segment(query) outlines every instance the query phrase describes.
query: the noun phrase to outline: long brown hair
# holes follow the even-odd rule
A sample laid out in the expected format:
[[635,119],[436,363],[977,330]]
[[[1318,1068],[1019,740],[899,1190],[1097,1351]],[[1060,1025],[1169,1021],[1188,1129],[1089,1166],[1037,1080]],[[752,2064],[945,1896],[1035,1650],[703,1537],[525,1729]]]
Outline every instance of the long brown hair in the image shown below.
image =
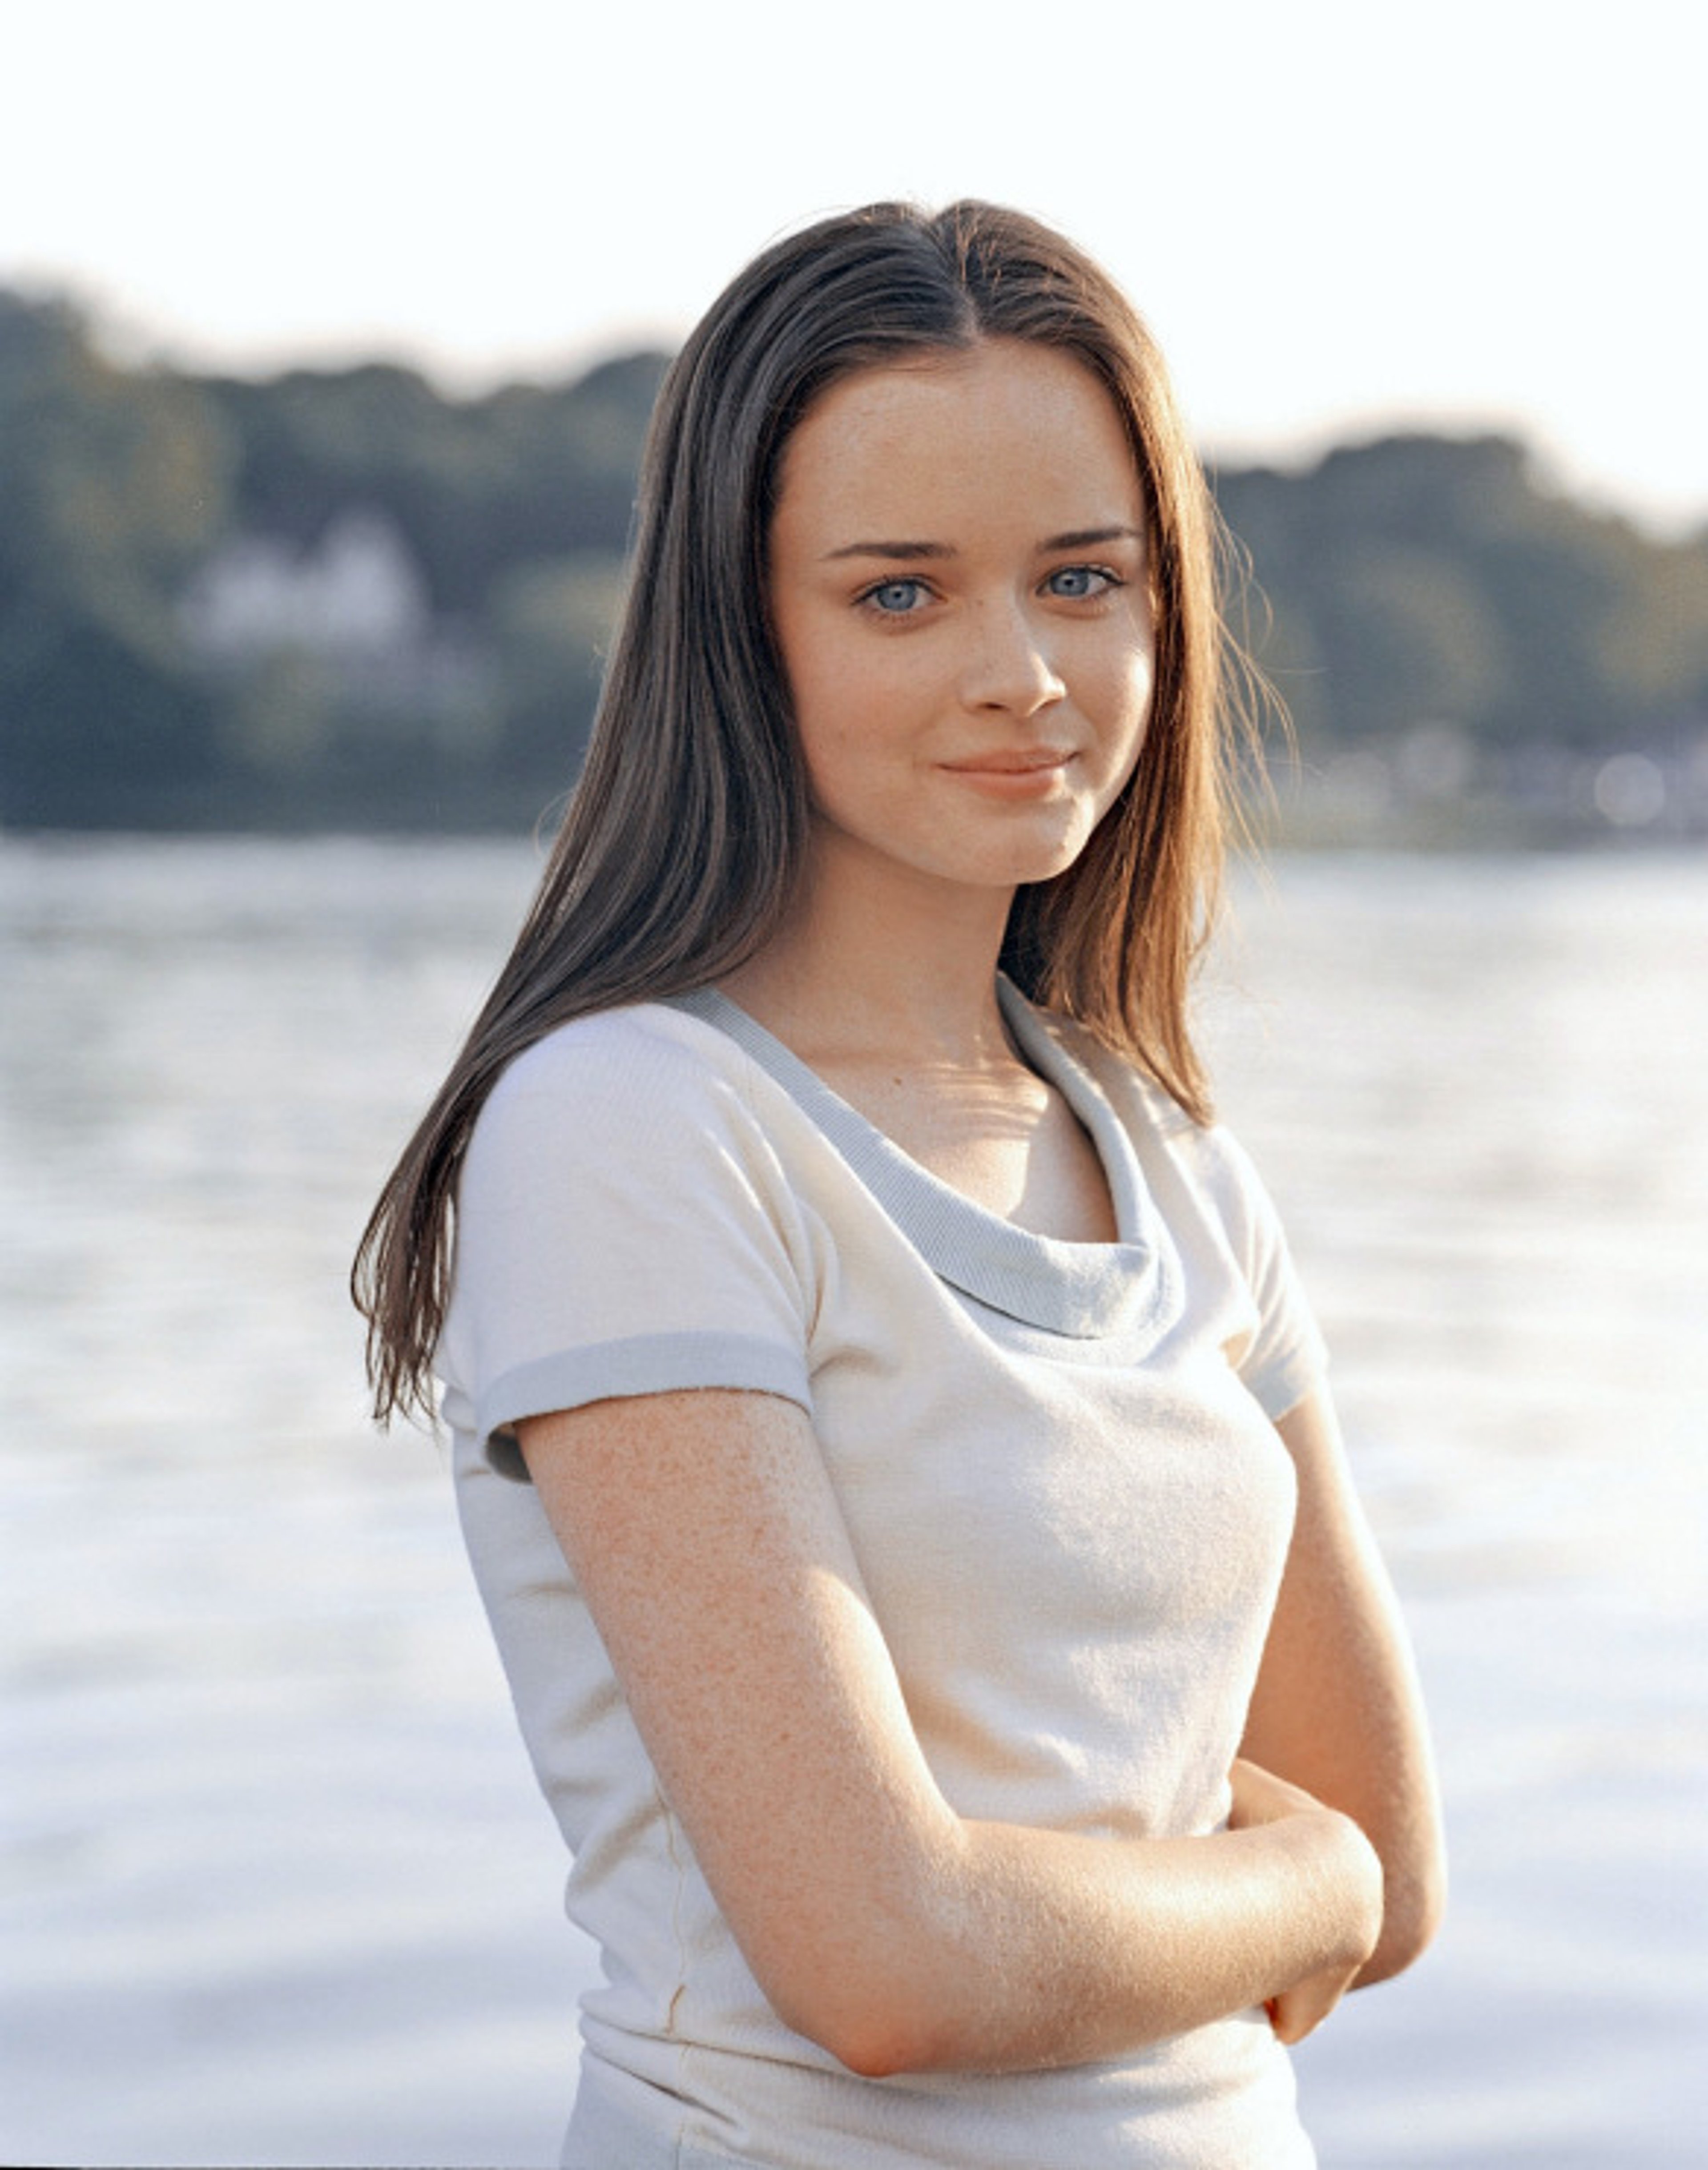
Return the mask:
[[1107,389],[1128,433],[1147,506],[1157,627],[1154,692],[1137,773],[1068,870],[1016,895],[1002,965],[1032,998],[1078,1018],[1107,1044],[1133,1058],[1197,1119],[1208,1114],[1207,1084],[1188,1029],[1187,992],[1218,894],[1232,772],[1246,707],[1229,697],[1229,644],[1217,600],[1214,511],[1154,341],[1123,295],[1090,259],[1047,227],[1015,211],[967,200],[935,214],[888,202],[833,218],[773,245],[736,278],[693,333],[661,389],[644,460],[630,585],[584,769],[520,935],[445,1082],[387,1183],[358,1249],[351,1287],[366,1317],[376,1414],[431,1406],[430,1367],[448,1301],[454,1189],[472,1126],[497,1076],[516,1056],[557,1025],[597,1009],[685,991],[727,973],[764,944],[787,912],[806,854],[809,799],[765,602],[767,538],[788,439],[816,399],[849,374],[1004,338],[1043,343],[1075,355]]

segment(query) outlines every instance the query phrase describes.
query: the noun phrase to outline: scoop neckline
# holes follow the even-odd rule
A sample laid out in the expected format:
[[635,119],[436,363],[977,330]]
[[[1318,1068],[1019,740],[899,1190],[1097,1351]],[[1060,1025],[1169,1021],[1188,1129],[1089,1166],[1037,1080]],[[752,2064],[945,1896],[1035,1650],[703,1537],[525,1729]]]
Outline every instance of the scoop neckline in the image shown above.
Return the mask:
[[790,1049],[725,993],[709,986],[667,998],[666,1005],[718,1029],[782,1089],[838,1153],[941,1280],[983,1305],[1047,1332],[1086,1339],[1149,1330],[1147,1338],[1159,1337],[1185,1308],[1179,1259],[1145,1181],[1132,1136],[1096,1078],[1040,1010],[1000,975],[996,989],[1005,1023],[1026,1063],[1062,1094],[1091,1138],[1109,1188],[1117,1228],[1115,1242],[1077,1242],[1041,1235],[993,1212],[932,1173],[828,1085]]

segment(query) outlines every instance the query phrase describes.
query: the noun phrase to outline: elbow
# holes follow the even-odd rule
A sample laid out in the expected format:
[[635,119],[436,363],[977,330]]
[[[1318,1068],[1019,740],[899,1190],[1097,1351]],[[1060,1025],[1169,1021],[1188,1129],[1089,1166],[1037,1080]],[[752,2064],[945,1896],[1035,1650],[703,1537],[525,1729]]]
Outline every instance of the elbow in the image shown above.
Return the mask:
[[1384,1917],[1383,1933],[1362,1976],[1369,1984],[1392,1978],[1411,1966],[1428,1948],[1438,1933],[1444,1910],[1444,1893],[1429,1904],[1406,1910],[1391,1923]]
[[1420,1959],[1436,1938],[1446,1909],[1447,1879],[1444,1853],[1438,1840],[1419,1861],[1400,1869],[1387,1865],[1382,1925],[1376,1945],[1358,1977],[1359,1986],[1369,1986],[1400,1975]]
[[774,1999],[774,2007],[787,2026],[822,2049],[854,2075],[869,2079],[884,2079],[931,2069],[940,2060],[933,2053],[920,2027],[904,2008],[905,1999],[877,2000],[858,2006],[845,1997],[834,2000],[836,2009],[812,2010],[810,2002],[797,2005]]
[[938,2060],[930,2055],[919,2035],[897,2013],[879,2011],[867,2015],[864,2022],[820,2044],[851,2072],[863,2078],[881,2080],[933,2069]]
[[880,2079],[963,2066],[983,2016],[988,1961],[976,1932],[982,1914],[969,1880],[966,1832],[949,1820],[928,1842],[895,1848],[868,1876],[848,1879],[831,1900],[823,1884],[815,1886],[807,1902],[768,1912],[752,1936],[737,1938],[763,1991],[782,2022],[860,2077]]
[[945,2036],[946,2011],[929,2012],[914,1984],[896,1978],[861,1980],[833,1976],[827,1969],[812,1985],[798,1985],[793,1993],[767,1992],[780,2019],[859,2077],[879,2080],[940,2068],[953,2056]]
[[971,1993],[981,1974],[976,1955],[948,1931],[935,1908],[924,1900],[903,1908],[870,1900],[832,1923],[821,1920],[817,1933],[791,1937],[753,1968],[761,1987],[782,2022],[863,2078],[881,2079],[960,2066],[966,2061],[966,2038],[979,1999]]

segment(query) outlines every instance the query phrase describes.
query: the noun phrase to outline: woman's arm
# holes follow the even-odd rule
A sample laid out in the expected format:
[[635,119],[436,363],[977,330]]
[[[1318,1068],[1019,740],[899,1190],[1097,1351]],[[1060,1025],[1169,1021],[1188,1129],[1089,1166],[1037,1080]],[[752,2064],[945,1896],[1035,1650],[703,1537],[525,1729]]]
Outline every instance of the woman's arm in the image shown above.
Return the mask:
[[779,2016],[857,2071],[1025,2069],[1100,2060],[1311,1984],[1310,2012],[1320,2018],[1370,1954],[1381,1916],[1379,1866],[1351,1818],[1305,1799],[1268,1803],[1245,1827],[1203,1838],[1129,1842],[966,1820],[951,1812],[920,1750],[807,1419],[794,1404],[760,1395],[710,1390],[604,1402],[517,1426],[528,1468],[606,1644],[656,1769],[736,1940]]
[[1352,1817],[1368,1837],[1383,1864],[1385,1895],[1381,1935],[1354,1986],[1399,1973],[1423,1951],[1438,1924],[1445,1894],[1445,1861],[1438,1796],[1421,1695],[1394,1595],[1352,1486],[1331,1402],[1319,1392],[1278,1421],[1277,1428],[1294,1461],[1298,1478],[1298,1510],[1283,1581],[1242,1745],[1242,1755]]

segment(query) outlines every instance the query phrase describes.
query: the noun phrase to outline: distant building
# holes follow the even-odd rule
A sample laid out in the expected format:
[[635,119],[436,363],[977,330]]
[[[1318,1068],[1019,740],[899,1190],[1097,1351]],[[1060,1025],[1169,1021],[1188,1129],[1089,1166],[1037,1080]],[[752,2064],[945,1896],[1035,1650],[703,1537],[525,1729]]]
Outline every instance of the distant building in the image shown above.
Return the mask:
[[281,649],[297,649],[356,666],[414,657],[431,633],[431,609],[424,576],[399,528],[383,513],[360,507],[339,515],[312,550],[300,553],[278,537],[241,535],[224,545],[199,573],[181,601],[181,623],[197,658],[214,665],[242,665]]

